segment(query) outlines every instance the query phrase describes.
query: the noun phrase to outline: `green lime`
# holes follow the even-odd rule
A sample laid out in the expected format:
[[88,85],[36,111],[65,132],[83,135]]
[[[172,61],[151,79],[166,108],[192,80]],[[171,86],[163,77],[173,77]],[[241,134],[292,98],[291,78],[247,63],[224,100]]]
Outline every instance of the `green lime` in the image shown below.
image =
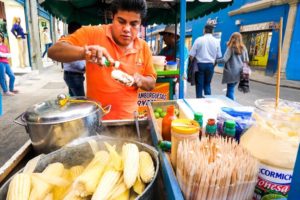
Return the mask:
[[160,113],[160,117],[162,117],[162,118],[166,116],[167,113],[164,111]]
[[279,194],[268,194],[264,196],[263,196],[261,200],[279,200],[288,199],[284,196]]
[[155,109],[154,112],[161,113],[163,112],[163,109],[159,107]]
[[154,112],[155,117],[156,119],[160,118],[160,113],[156,112]]

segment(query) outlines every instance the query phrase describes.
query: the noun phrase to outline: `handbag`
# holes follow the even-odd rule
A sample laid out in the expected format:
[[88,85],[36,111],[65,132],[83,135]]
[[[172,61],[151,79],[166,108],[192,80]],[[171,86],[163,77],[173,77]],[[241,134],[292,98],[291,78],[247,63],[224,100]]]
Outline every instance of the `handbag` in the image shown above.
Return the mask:
[[240,77],[240,81],[238,85],[238,90],[241,92],[246,93],[250,92],[249,82],[249,78],[251,74],[251,70],[247,62],[243,62],[243,66]]

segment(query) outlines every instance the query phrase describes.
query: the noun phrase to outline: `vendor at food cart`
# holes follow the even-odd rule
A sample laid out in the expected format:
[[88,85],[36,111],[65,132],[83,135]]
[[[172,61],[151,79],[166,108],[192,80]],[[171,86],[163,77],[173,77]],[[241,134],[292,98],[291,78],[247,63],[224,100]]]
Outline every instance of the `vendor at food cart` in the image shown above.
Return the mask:
[[[137,37],[142,19],[146,16],[147,6],[145,0],[113,0],[111,4],[111,9],[113,16],[112,24],[97,26],[85,26],[78,30],[73,34],[63,38],[49,49],[48,56],[53,59],[62,62],[69,62],[79,60],[87,59],[86,73],[87,87],[87,97],[91,99],[99,101],[103,105],[112,105],[111,112],[104,116],[104,119],[128,119],[133,118],[134,111],[137,110],[137,92],[138,88],[149,91],[155,87],[156,77],[156,73],[153,67],[151,51],[146,42]],[[102,56],[106,57],[112,64],[116,61],[120,61],[120,70],[128,74],[133,76],[134,80],[133,86],[126,86],[118,82],[111,77],[111,73],[114,67],[104,67],[102,61]]]
[[[175,25],[169,25],[165,27],[164,31],[160,32],[159,34],[163,36],[163,40],[166,45],[160,52],[159,55],[161,55],[166,56],[166,60],[169,61],[175,61],[180,58],[179,43],[180,35],[179,28],[176,29]],[[188,61],[188,50],[186,46],[184,46],[184,55],[185,63],[189,62]]]

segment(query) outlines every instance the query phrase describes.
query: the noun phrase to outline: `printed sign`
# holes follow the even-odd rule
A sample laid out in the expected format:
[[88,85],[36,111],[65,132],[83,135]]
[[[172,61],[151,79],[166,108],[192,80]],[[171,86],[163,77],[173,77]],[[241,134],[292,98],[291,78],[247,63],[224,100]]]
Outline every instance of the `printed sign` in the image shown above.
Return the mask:
[[156,83],[156,87],[151,91],[146,91],[139,89],[138,92],[138,104],[139,108],[138,110],[140,119],[141,118],[146,118],[147,116],[147,102],[158,101],[164,101],[169,100],[169,94],[170,84],[168,83]]
[[277,24],[274,22],[267,22],[263,23],[259,23],[257,24],[245,25],[240,27],[240,32],[249,32],[265,30],[278,29],[278,24]]

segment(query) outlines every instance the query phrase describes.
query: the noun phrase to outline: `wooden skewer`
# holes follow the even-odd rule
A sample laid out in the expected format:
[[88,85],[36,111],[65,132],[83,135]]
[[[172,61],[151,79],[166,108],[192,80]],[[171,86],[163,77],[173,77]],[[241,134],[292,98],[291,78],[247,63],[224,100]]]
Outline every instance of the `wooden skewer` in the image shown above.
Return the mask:
[[282,66],[281,57],[282,41],[282,27],[283,19],[281,16],[279,26],[279,37],[278,54],[278,68],[277,73],[276,90],[276,96],[275,109],[277,109],[279,103],[280,89],[281,70],[281,64]]

